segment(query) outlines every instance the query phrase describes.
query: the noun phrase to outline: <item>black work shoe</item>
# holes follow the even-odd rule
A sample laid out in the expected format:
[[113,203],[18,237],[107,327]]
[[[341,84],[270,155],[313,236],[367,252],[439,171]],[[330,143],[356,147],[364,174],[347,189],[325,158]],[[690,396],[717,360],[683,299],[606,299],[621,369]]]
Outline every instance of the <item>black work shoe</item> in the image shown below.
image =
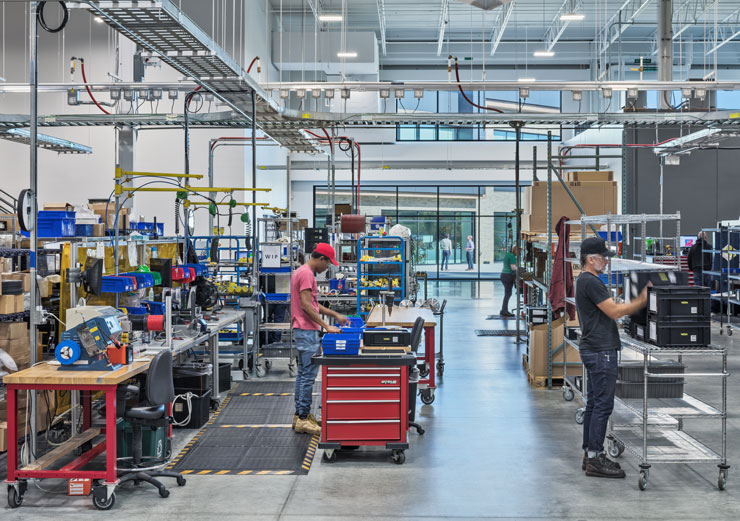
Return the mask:
[[595,458],[588,458],[586,466],[586,475],[591,477],[612,478],[625,478],[626,474],[622,469],[614,467],[614,464],[606,458],[605,454],[600,454]]
[[[587,467],[588,453],[587,451],[584,451],[584,454],[582,462],[582,470],[585,471]],[[613,466],[617,469],[621,469],[621,467],[619,463],[614,461],[607,458],[605,458],[607,463],[607,464],[611,464]]]

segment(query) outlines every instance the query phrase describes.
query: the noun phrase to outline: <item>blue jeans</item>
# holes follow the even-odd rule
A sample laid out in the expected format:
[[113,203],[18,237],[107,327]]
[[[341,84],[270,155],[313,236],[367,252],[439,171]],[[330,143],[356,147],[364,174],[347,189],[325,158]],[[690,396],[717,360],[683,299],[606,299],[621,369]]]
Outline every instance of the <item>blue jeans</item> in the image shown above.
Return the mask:
[[707,287],[712,288],[712,276],[703,274],[703,271],[699,270],[694,270],[694,286],[703,286]]
[[295,402],[296,412],[300,417],[305,418],[311,411],[313,387],[318,372],[319,366],[312,363],[312,357],[320,352],[320,347],[319,330],[309,330],[293,329],[293,336],[298,354],[298,363],[295,387]]
[[442,270],[449,269],[449,263],[450,253],[452,253],[448,250],[442,250],[442,257],[441,268]]
[[473,260],[474,256],[474,252],[472,251],[466,251],[467,256],[468,268],[468,269],[473,270],[473,266],[474,264]]
[[617,350],[613,350],[598,352],[584,350],[579,353],[583,363],[587,370],[588,389],[586,410],[584,415],[583,432],[583,450],[601,453],[604,449],[604,443],[609,418],[613,410],[618,370],[618,361]]

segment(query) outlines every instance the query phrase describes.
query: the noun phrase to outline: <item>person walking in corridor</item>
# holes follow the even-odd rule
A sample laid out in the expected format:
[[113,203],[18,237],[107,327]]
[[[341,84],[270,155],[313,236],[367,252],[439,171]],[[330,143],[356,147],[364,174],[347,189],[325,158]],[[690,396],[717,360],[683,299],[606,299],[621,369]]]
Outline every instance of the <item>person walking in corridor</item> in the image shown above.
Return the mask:
[[515,316],[507,310],[516,278],[517,268],[517,261],[518,247],[514,246],[511,251],[506,253],[503,260],[503,265],[501,273],[501,281],[504,287],[504,293],[500,315],[503,318],[510,318]]
[[442,239],[440,242],[440,246],[442,254],[441,271],[449,270],[449,260],[452,248],[452,244],[449,238],[449,234],[444,234]]
[[474,271],[474,258],[475,244],[472,235],[469,235],[467,238],[466,253],[468,266],[467,271]]

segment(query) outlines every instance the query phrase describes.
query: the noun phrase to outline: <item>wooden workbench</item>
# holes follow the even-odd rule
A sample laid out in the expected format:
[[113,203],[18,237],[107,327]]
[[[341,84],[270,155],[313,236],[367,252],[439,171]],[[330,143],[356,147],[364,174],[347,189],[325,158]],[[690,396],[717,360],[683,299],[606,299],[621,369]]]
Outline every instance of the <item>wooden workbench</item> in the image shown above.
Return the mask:
[[[423,317],[425,321],[424,328],[436,327],[437,323],[436,318],[431,310],[427,308],[414,308],[399,307],[393,306],[390,317],[386,311],[386,325],[397,326],[411,328],[418,317]],[[376,305],[370,313],[366,321],[367,327],[380,327],[382,324],[382,311],[381,307]]]
[[[432,310],[426,308],[398,307],[394,306],[390,315],[386,314],[386,325],[412,328],[418,316],[424,318],[424,355],[417,354],[422,377],[419,381],[419,388],[422,393],[422,401],[426,404],[431,404],[434,399],[434,389],[436,388],[434,367],[435,367],[436,352],[435,329],[437,325],[437,319]],[[371,311],[366,320],[366,327],[382,327],[382,309],[380,305],[376,305]]]
[[58,365],[47,363],[42,363],[21,371],[7,375],[3,379],[3,384],[29,385],[117,385],[147,370],[150,360],[138,361],[114,371],[96,371],[60,370]]

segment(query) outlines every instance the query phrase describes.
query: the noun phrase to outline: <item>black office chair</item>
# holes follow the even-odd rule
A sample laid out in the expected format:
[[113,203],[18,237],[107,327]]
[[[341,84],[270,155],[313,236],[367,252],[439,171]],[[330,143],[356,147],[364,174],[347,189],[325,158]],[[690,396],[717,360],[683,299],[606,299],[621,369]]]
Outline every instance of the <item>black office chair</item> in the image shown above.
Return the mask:
[[[409,379],[409,427],[414,427],[420,436],[425,432],[421,425],[415,422],[416,398],[420,373],[417,364],[413,364]],[[423,317],[418,317],[415,321],[411,331],[411,339],[410,346],[413,353],[416,356],[421,340],[425,321]]]
[[[119,485],[131,481],[136,485],[143,481],[149,483],[157,488],[161,497],[165,498],[169,496],[169,492],[163,484],[156,477],[169,477],[176,478],[179,486],[186,485],[186,480],[180,473],[162,470],[136,470],[142,464],[142,430],[143,426],[152,427],[169,427],[170,421],[166,409],[167,404],[171,403],[175,397],[172,372],[172,355],[170,351],[160,351],[152,360],[146,378],[146,401],[132,407],[126,407],[123,413],[123,418],[133,425],[133,467],[129,469],[122,469],[123,474],[120,478]],[[130,394],[138,392],[138,388],[131,386],[125,386],[119,389]]]

